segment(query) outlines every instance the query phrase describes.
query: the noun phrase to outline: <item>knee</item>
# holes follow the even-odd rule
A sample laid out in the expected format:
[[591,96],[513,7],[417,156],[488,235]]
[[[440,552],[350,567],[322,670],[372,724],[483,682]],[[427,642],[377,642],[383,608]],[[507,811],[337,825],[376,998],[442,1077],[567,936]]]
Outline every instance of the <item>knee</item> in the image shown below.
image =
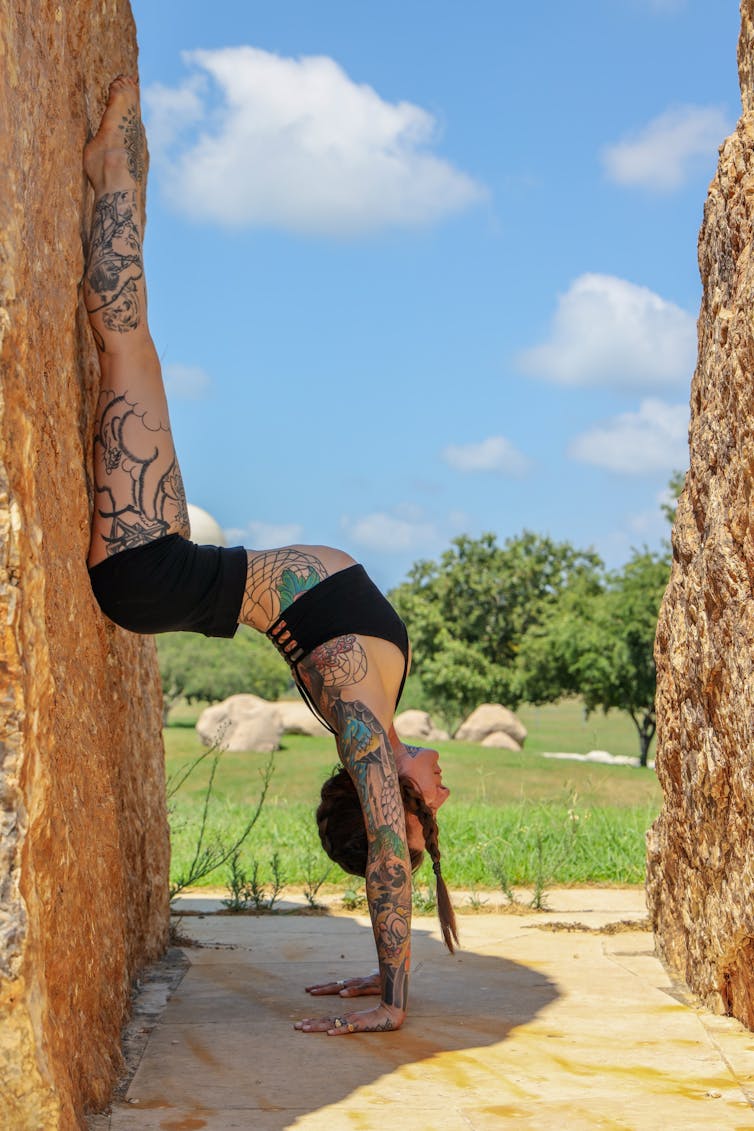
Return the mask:
[[348,552],[335,548],[327,548],[330,556],[327,564],[331,572],[344,569],[357,564],[356,560]]
[[178,534],[183,538],[190,541],[192,540],[192,535],[190,521],[187,514],[178,516],[176,520],[170,524],[168,534]]

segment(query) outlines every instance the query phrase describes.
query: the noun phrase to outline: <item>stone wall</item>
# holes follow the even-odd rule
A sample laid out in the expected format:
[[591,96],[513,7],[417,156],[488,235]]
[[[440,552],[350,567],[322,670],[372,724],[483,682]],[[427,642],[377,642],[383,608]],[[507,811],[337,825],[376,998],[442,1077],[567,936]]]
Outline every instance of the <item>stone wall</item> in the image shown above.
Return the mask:
[[6,1131],[81,1128],[85,1110],[105,1104],[120,1063],[119,1037],[134,973],[160,952],[166,940],[168,854],[159,686],[153,643],[113,628],[98,612],[91,595],[85,566],[91,493],[89,436],[97,386],[96,360],[79,299],[83,242],[92,202],[81,168],[82,146],[99,119],[110,77],[136,69],[135,31],[128,0],[0,0],[0,321],[0,675],[0,1126]]
[[658,671],[658,772],[664,794],[663,810],[648,837],[648,900],[660,953],[711,1009],[732,1014],[754,1029],[754,257],[754,0],[743,0],[739,59],[743,112],[735,132],[721,147],[718,171],[709,190],[699,244],[699,264],[704,288],[699,324],[699,359],[691,390],[690,465],[673,532],[673,568],[660,617],[656,647]]

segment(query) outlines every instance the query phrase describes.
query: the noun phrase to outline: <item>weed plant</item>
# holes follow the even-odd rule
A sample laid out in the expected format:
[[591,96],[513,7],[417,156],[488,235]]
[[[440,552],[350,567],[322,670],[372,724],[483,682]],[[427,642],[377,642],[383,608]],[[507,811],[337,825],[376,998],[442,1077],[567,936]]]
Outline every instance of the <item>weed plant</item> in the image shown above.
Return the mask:
[[[274,758],[270,758],[261,773],[261,786],[258,799],[250,815],[247,808],[242,821],[231,829],[227,824],[217,825],[209,817],[216,800],[215,785],[217,773],[223,751],[214,744],[190,762],[179,767],[168,779],[166,786],[169,815],[171,819],[171,851],[176,830],[182,829],[188,836],[187,850],[178,862],[171,852],[171,876],[169,886],[169,897],[171,901],[184,889],[207,882],[230,860],[239,868],[240,851],[260,817],[274,769]],[[179,806],[177,796],[193,774],[205,761],[209,762],[209,774],[198,805]]]
[[[608,717],[601,732],[599,718],[585,719],[577,703],[563,704],[558,731],[558,708],[529,708],[530,737],[522,754],[455,742],[439,744],[444,776],[453,796],[439,814],[444,875],[451,888],[479,891],[501,890],[512,899],[514,887],[529,887],[536,902],[544,903],[546,889],[555,885],[643,883],[646,831],[660,810],[661,792],[652,770],[545,759],[540,750],[610,749],[612,753],[631,753],[633,740],[631,720]],[[313,817],[321,783],[333,767],[336,752],[330,739],[285,735],[283,748],[277,755],[274,780],[267,780],[259,812],[259,782],[265,766],[262,755],[225,753],[211,775],[212,804],[208,803],[206,761],[177,785],[172,804],[172,882],[222,886],[226,878],[222,871],[232,852],[212,868],[207,846],[234,846],[249,825],[254,828],[253,851],[239,844],[237,866],[251,876],[253,859],[271,861],[278,852],[287,887],[302,888],[312,906],[321,890],[353,891],[353,880],[327,859],[320,846]],[[192,727],[170,726],[165,731],[168,770],[190,763],[202,751]],[[426,860],[415,879],[416,888],[434,890],[431,864]],[[538,711],[542,731],[535,730],[533,721]]]

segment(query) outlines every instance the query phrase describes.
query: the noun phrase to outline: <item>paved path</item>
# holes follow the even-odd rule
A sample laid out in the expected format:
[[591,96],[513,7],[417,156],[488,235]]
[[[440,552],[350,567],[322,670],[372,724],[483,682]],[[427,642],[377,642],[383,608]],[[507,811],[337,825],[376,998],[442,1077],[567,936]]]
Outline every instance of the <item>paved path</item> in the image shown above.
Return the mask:
[[[203,945],[174,953],[188,967],[165,1004],[167,981],[180,979],[180,969],[158,969],[142,993],[131,1029],[136,1043],[130,1058],[139,1062],[124,1098],[91,1124],[96,1131],[391,1131],[496,1131],[507,1128],[567,1131],[598,1128],[637,1131],[723,1131],[754,1128],[754,1036],[732,1020],[711,1015],[687,999],[654,956],[652,936],[639,928],[605,934],[605,925],[644,918],[643,892],[636,890],[590,889],[552,892],[548,913],[460,915],[463,950],[453,957],[442,950],[433,918],[415,917],[412,1001],[408,1023],[397,1033],[336,1038],[293,1031],[294,1019],[326,1010],[329,999],[311,999],[301,991],[306,983],[368,972],[375,962],[369,919],[362,915],[186,916],[181,929]],[[183,905],[196,911],[211,904],[197,900]],[[543,929],[558,923],[590,929]]]

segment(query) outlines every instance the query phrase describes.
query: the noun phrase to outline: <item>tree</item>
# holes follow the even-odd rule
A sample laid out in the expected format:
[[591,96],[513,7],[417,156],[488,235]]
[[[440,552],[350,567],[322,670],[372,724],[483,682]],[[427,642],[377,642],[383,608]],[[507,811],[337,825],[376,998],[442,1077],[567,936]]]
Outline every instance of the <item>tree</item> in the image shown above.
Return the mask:
[[518,658],[518,690],[527,700],[536,703],[549,702],[567,693],[582,695],[587,711],[618,709],[628,712],[638,731],[641,766],[647,765],[649,747],[656,728],[655,704],[656,674],[653,652],[659,608],[669,575],[668,555],[636,550],[622,570],[608,574],[603,583],[593,588],[580,579],[550,608],[540,624],[531,629],[523,641]]
[[603,565],[596,555],[527,531],[499,546],[490,532],[475,540],[467,536],[457,537],[438,562],[420,561],[413,566],[406,581],[389,595],[409,627],[415,666],[433,708],[453,722],[484,700],[500,701],[513,708],[520,702],[515,676],[517,651],[526,632],[541,621],[546,611],[575,577],[594,577]]
[[672,526],[675,516],[678,501],[685,485],[687,472],[676,470],[672,474],[667,487],[664,498],[660,505],[661,510],[668,523]]
[[240,626],[235,637],[229,640],[206,637],[200,634],[179,632],[162,634],[157,637],[157,648],[166,711],[179,699],[217,701],[238,693],[252,693],[267,699],[277,699],[291,684],[290,672],[282,657],[251,629]]

